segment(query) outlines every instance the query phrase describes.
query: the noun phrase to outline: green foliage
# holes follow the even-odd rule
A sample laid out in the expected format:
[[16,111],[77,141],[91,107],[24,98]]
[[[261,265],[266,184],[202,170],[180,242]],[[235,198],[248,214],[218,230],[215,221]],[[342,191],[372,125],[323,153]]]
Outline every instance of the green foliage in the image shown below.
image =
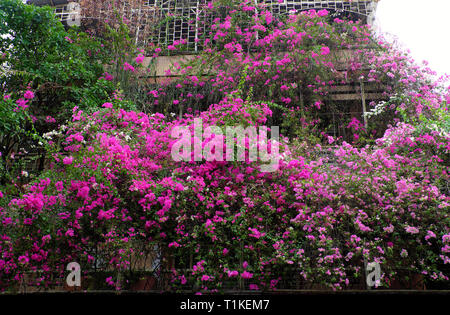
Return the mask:
[[[76,106],[83,110],[91,112],[97,110],[104,102],[109,102],[120,83],[126,88],[124,82],[128,82],[128,77],[119,75],[125,72],[120,67],[124,62],[123,58],[133,58],[125,53],[129,46],[130,39],[125,36],[126,27],[122,25],[118,30],[110,28],[107,37],[108,45],[100,38],[96,38],[75,28],[66,29],[55,16],[50,7],[38,7],[25,4],[18,0],[6,0],[0,2],[0,60],[1,64],[0,91],[2,98],[0,106],[0,144],[2,156],[2,182],[11,177],[16,161],[10,160],[10,154],[19,150],[28,151],[39,142],[38,135],[49,132],[58,124],[64,124],[72,116],[72,108]],[[17,100],[25,88],[34,91],[35,97],[27,103],[27,111],[14,111],[15,105],[12,99]],[[103,78],[104,65],[111,62],[111,57],[117,61],[117,80]],[[127,109],[136,109],[131,102],[125,100],[118,102]],[[3,95],[9,95],[11,99],[3,101]],[[48,123],[47,118],[56,119],[53,123]],[[41,147],[38,154],[43,154]]]
[[[24,4],[18,0],[5,0],[0,3],[0,35],[2,39],[0,49],[4,54],[3,61],[8,71],[0,80],[0,86],[4,93],[10,93],[23,89],[23,82],[31,82],[31,87],[36,90],[38,98],[33,101],[31,112],[35,115],[55,115],[63,120],[68,118],[71,112],[71,107],[65,107],[64,104],[72,106],[80,101],[84,93],[80,93],[80,89],[89,89],[85,93],[89,92],[102,73],[106,54],[102,42],[76,29],[66,30],[49,7],[39,7]],[[110,87],[105,91],[111,91]]]
[[0,101],[0,135],[17,135],[22,134],[23,130],[21,127],[25,124],[26,120],[26,115],[24,111],[19,111],[15,110],[16,106],[11,98],[7,99],[3,98]]
[[51,9],[47,7],[42,8],[33,6],[25,5],[19,0],[5,0],[0,3],[0,34],[2,38],[0,45],[0,51],[9,53],[9,61],[13,66],[20,63],[20,68],[25,69],[31,68],[35,69],[44,62],[48,56],[61,49],[63,41],[59,40],[60,35],[64,33],[63,25],[55,19]]
[[[2,38],[0,50],[7,55],[5,61],[13,72],[20,71],[26,81],[34,81],[35,85],[43,84],[47,82],[52,82],[65,85],[91,81],[96,79],[102,70],[101,63],[102,58],[98,54],[101,44],[86,34],[72,30],[66,31],[63,26],[54,15],[50,7],[37,7],[23,4],[20,0],[6,0],[0,3],[0,34]],[[1,83],[17,82],[11,78],[7,78]],[[8,85],[9,91],[15,86]]]

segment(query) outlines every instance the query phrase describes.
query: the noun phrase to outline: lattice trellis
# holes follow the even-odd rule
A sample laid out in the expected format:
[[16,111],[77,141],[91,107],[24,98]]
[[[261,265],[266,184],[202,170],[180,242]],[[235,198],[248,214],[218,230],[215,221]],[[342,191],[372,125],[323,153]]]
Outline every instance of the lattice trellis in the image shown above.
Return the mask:
[[[111,20],[113,16],[113,7],[120,12],[120,16],[128,20],[132,32],[138,45],[143,46],[151,42],[158,44],[168,45],[175,41],[186,40],[188,51],[197,51],[202,48],[199,44],[200,34],[206,34],[208,26],[212,24],[212,17],[204,12],[205,6],[210,0],[103,0],[77,0],[71,2],[79,2],[82,8],[81,17],[85,24],[92,20]],[[298,11],[326,9],[336,12],[345,12],[353,14],[371,24],[378,0],[283,0],[280,4],[279,0],[255,0],[255,3],[263,3],[276,15],[286,14],[294,10]],[[60,4],[55,9],[61,19],[66,20],[70,19],[70,14],[63,12],[66,6]],[[51,4],[51,1],[41,0],[31,0],[30,3],[37,2],[41,4]]]
[[272,9],[274,13],[283,13],[288,12],[291,10],[296,10],[300,11],[314,9],[327,9],[335,11],[345,11],[354,13],[358,14],[362,16],[369,17],[375,9],[378,1],[368,0],[337,0],[333,1],[325,0],[299,0],[295,1],[289,0],[285,0],[281,3],[278,2],[278,0],[264,0],[264,3],[268,4]]
[[[155,14],[154,21],[159,21],[160,25],[153,39],[154,42],[160,44],[166,44],[183,39],[187,40],[187,44],[188,50],[198,51],[200,47],[198,42],[199,34],[204,34],[208,31],[204,28],[212,24],[212,17],[204,13],[204,7],[209,0],[147,0],[148,9],[155,8]],[[320,0],[285,0],[281,3],[277,0],[269,0],[259,1],[254,2],[259,3],[264,2],[271,11],[276,15],[287,14],[293,10],[300,11],[315,9],[326,9],[337,12],[347,12],[352,13],[358,16],[362,19],[370,23],[376,8],[378,0],[338,0],[334,1]]]

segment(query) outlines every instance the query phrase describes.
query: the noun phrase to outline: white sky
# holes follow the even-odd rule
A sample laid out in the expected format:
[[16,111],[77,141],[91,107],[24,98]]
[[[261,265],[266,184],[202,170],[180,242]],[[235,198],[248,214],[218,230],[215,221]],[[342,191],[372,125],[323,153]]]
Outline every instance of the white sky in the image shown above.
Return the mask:
[[376,24],[382,31],[395,35],[403,46],[411,50],[411,54],[415,60],[419,63],[424,60],[428,61],[430,68],[440,74],[450,74],[450,0],[380,0],[377,10],[376,17]]

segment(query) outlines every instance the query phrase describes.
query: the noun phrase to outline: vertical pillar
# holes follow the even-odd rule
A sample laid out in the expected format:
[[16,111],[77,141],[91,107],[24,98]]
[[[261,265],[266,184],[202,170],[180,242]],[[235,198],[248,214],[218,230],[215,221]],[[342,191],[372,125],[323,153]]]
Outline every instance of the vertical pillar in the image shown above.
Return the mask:
[[[196,52],[198,52],[198,29],[199,11],[199,0],[197,0],[196,5],[196,9],[195,26],[195,30],[194,47],[195,47],[194,50]],[[189,34],[189,30],[188,28],[188,32]]]
[[367,131],[368,128],[368,123],[366,115],[367,110],[366,109],[366,103],[365,92],[363,79],[360,79],[361,95],[362,102],[363,116],[364,122],[364,126]]

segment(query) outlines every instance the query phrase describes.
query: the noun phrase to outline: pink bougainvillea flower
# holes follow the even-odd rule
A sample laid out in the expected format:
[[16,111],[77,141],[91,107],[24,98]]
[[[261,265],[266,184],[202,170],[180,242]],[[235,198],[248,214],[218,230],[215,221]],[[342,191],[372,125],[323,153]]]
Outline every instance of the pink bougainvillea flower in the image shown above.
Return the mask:
[[130,64],[126,62],[123,65],[123,70],[128,71],[134,72],[135,70],[135,68]]
[[352,128],[356,131],[358,131],[362,126],[361,122],[356,118],[354,117],[352,117],[352,119],[348,125],[347,128]]
[[113,218],[114,218],[114,214],[115,210],[114,208],[111,209],[106,211],[102,210],[99,211],[98,215],[98,219],[101,220],[106,219],[104,220],[109,220]]
[[327,16],[329,12],[325,9],[321,10],[320,9],[317,13],[318,16],[320,17]]
[[174,248],[179,247],[181,246],[176,242],[172,242],[168,245],[169,249],[171,247],[176,247]]
[[106,283],[111,286],[114,286],[115,284],[115,283],[112,278],[113,277],[109,277],[105,279]]
[[436,234],[432,231],[428,230],[427,232],[427,236],[426,234],[425,238],[427,240],[431,238],[436,238]]
[[55,183],[55,186],[58,192],[64,191],[63,190],[63,182],[61,181],[59,181]]
[[73,160],[73,157],[71,156],[67,157],[64,157],[63,160],[63,164],[68,165],[72,164]]
[[55,123],[56,121],[56,119],[51,116],[47,116],[45,120],[47,123]]
[[29,107],[27,104],[27,100],[26,100],[22,98],[21,98],[17,100],[16,103],[18,107],[18,108],[25,109]]
[[321,50],[321,55],[326,55],[330,54],[330,50],[329,47],[322,47]]
[[418,229],[415,227],[407,226],[406,228],[405,226],[405,231],[408,233],[413,234],[417,234],[419,233],[419,229]]
[[21,255],[23,256],[19,256],[18,259],[19,263],[23,265],[27,264],[29,262],[29,258],[27,256]]
[[89,195],[90,188],[86,186],[83,187],[78,190],[77,197],[79,197],[83,199],[86,199]]
[[102,107],[107,108],[112,108],[113,106],[113,104],[109,102],[107,102],[103,104]]
[[262,233],[256,229],[255,228],[251,228],[249,227],[248,229],[251,233],[248,235],[251,237],[257,238],[258,239],[264,236],[265,234],[266,233]]
[[112,81],[114,78],[112,75],[107,72],[104,72],[103,75],[103,77],[101,77],[107,81]]
[[446,234],[442,236],[442,242],[445,243],[450,243],[450,234]]
[[231,271],[230,272],[229,270],[228,275],[230,278],[235,277],[237,277],[239,274],[239,272],[235,270]]
[[135,60],[137,62],[135,63],[142,64],[145,58],[146,57],[142,54],[139,54],[136,58]]
[[158,91],[154,90],[152,90],[150,91],[146,94],[151,95],[156,98],[158,97]]
[[249,287],[250,290],[259,290],[259,289],[258,285],[254,284],[250,284]]
[[241,277],[244,279],[251,279],[253,276],[253,274],[247,271],[245,271],[241,273]]
[[3,225],[8,225],[12,224],[13,221],[12,218],[8,217],[6,218],[4,218],[2,222]]
[[24,98],[27,99],[33,99],[35,95],[33,94],[35,93],[29,90],[27,90],[24,94]]

